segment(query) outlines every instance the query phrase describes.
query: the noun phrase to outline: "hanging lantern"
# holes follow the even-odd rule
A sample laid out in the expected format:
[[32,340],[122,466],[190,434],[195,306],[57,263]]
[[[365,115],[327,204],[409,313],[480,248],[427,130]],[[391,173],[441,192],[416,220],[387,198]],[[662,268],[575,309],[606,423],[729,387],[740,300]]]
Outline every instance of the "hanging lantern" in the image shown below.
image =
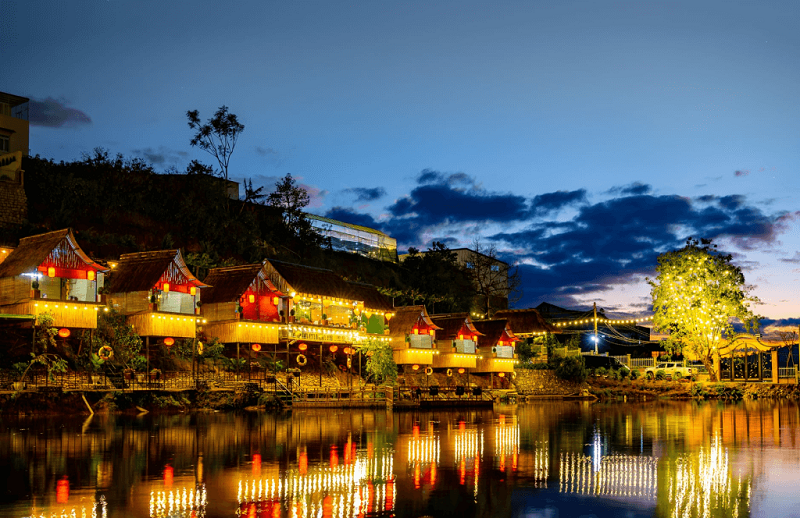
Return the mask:
[[253,303],[255,302],[255,295],[253,294],[249,294],[248,297],[248,302],[252,304]]
[[170,290],[170,284],[166,282],[162,284],[162,291],[167,292],[171,291]]
[[196,294],[196,287],[192,286],[189,290],[190,295],[195,296]]
[[414,328],[413,331],[415,335],[418,335],[419,334],[419,330],[418,328]]
[[459,340],[463,340],[464,339],[464,335],[463,334],[459,334],[458,337]]
[[92,281],[96,280],[95,279],[95,273],[93,270],[89,270],[88,272],[87,270],[87,280]]
[[458,371],[459,374],[463,374],[465,371],[465,369],[463,368],[459,368]]
[[298,348],[300,351],[304,351],[307,350],[307,344],[303,343],[300,343],[298,346]]
[[430,328],[429,333],[430,336],[434,336],[435,332],[435,330]]
[[69,329],[65,328],[61,328],[58,332],[58,336],[62,338],[66,338],[70,336],[71,333]]
[[338,350],[338,346],[334,345],[331,345],[329,348],[330,352],[333,353],[337,352]]
[[274,297],[273,300],[273,305],[277,306],[279,303],[279,297]]
[[419,370],[420,366],[416,364],[415,363],[412,367],[412,370],[416,371]]
[[255,344],[252,344],[252,350],[256,352],[259,352],[261,349],[261,345],[257,343],[253,343]]
[[394,315],[393,313],[386,313],[385,316],[387,320],[387,321],[391,319]]
[[503,377],[505,377],[505,373],[501,372],[497,374],[499,375],[498,376],[502,378]]
[[172,346],[175,342],[174,338],[170,337],[168,337],[164,339],[164,344],[169,347],[170,346]]
[[55,268],[53,267],[48,267],[47,272],[48,277],[55,277]]

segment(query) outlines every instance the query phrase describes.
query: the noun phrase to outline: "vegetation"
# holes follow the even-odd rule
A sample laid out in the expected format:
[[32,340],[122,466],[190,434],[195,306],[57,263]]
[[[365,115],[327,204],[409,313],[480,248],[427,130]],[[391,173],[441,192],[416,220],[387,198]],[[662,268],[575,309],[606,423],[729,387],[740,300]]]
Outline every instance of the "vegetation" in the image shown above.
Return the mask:
[[471,249],[476,252],[473,256],[469,266],[466,270],[476,293],[474,309],[490,318],[497,309],[506,309],[506,299],[512,304],[520,299],[521,295],[520,289],[521,281],[517,268],[513,266],[506,268],[498,264],[499,259],[495,245],[485,245],[478,239],[474,239]]
[[229,177],[228,171],[230,160],[239,136],[244,130],[244,125],[239,122],[236,115],[228,112],[228,108],[223,105],[217,111],[214,116],[204,124],[200,122],[199,112],[195,110],[187,112],[188,126],[196,132],[190,142],[192,146],[196,146],[212,155],[218,162],[220,169],[220,175],[227,181]]
[[684,248],[662,254],[658,257],[657,276],[655,280],[649,279],[655,314],[654,321],[656,329],[669,332],[673,343],[681,348],[685,347],[704,364],[712,381],[716,381],[718,374],[714,368],[713,359],[724,339],[731,339],[734,335],[732,319],[739,319],[749,331],[758,328],[758,318],[749,307],[758,300],[750,294],[750,287],[745,284],[744,276],[740,268],[732,263],[732,256],[719,254],[710,240],[697,240],[689,238]]
[[568,356],[560,360],[555,370],[555,375],[562,379],[575,382],[582,382],[586,380],[587,376],[587,372],[585,366],[584,361],[582,356]]
[[366,378],[377,384],[384,383],[394,385],[397,380],[398,369],[393,357],[393,350],[390,344],[379,340],[370,339],[358,345],[356,349],[366,356],[367,360],[364,369],[367,374]]

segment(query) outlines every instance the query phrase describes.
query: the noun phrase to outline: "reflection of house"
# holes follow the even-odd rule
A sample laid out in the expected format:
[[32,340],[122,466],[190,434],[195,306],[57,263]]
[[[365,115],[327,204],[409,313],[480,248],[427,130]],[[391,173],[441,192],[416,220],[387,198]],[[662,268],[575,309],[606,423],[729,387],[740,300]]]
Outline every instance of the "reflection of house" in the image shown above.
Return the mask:
[[155,337],[195,338],[196,330],[196,304],[200,298],[200,289],[207,287],[190,272],[184,261],[180,250],[166,250],[161,251],[126,254],[122,255],[111,277],[108,288],[110,306],[125,315],[140,337]]
[[335,250],[355,253],[378,260],[397,262],[397,247],[395,239],[380,231],[370,228],[310,214],[306,214],[311,226],[324,237],[330,240],[331,248]]
[[435,342],[436,331],[442,329],[432,321],[424,307],[420,305],[396,308],[394,317],[389,321],[389,334],[394,351],[393,355],[395,362],[398,366],[408,365],[417,366],[433,366],[434,358],[438,353]]
[[19,315],[38,315],[46,312],[54,317],[54,325],[60,327],[97,328],[98,290],[103,284],[103,273],[108,271],[88,257],[78,245],[70,228],[48,233],[21,239],[18,247],[12,251],[0,265],[0,313]]
[[221,343],[242,343],[277,344],[279,340],[279,331],[281,319],[279,312],[284,295],[269,281],[265,268],[260,264],[240,266],[213,268],[203,282],[211,286],[204,292],[203,318],[208,321],[204,326],[204,334],[209,337],[216,337]]
[[479,356],[475,372],[496,372],[510,373],[514,371],[514,366],[516,362],[515,343],[520,340],[513,332],[504,318],[494,320],[474,321],[475,328],[484,335],[479,348]]
[[481,340],[484,335],[477,330],[468,314],[442,317],[434,315],[431,320],[443,330],[439,333],[438,345],[439,353],[434,359],[433,368],[456,368],[475,369],[477,365],[478,353],[477,355],[479,337]]

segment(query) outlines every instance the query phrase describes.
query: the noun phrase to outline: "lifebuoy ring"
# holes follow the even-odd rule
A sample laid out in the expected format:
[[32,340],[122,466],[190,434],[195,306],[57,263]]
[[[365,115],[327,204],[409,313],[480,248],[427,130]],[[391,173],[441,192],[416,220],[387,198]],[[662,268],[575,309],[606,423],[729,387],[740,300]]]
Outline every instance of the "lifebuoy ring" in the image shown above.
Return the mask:
[[517,375],[517,373],[516,372],[512,372],[511,375],[511,379],[514,380],[516,379]]
[[433,371],[432,367],[428,366],[425,370],[425,374],[429,376],[433,374]]
[[296,359],[298,365],[302,366],[306,365],[307,361],[307,359],[305,355],[301,354],[299,354]]
[[97,354],[101,360],[106,361],[113,357],[113,349],[108,345],[100,347]]
[[453,372],[451,368],[448,368],[446,372],[446,374],[449,378],[450,377],[453,375]]

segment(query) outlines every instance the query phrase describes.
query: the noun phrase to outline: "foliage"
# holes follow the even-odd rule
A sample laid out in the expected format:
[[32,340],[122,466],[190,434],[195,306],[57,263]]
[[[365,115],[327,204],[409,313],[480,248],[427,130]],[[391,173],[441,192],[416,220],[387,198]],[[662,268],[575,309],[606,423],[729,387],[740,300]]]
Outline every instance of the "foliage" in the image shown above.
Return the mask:
[[662,369],[660,369],[655,371],[655,379],[658,380],[662,380],[664,379],[666,375],[666,371]]
[[703,386],[699,384],[694,384],[690,389],[690,393],[693,398],[704,399],[708,395]]
[[196,132],[190,142],[192,146],[196,146],[207,152],[216,159],[220,167],[221,176],[227,181],[229,178],[228,169],[231,157],[236,145],[238,138],[245,128],[238,120],[236,115],[228,112],[228,107],[223,105],[217,111],[205,124],[201,123],[198,110],[187,111],[188,126]]
[[470,263],[466,269],[475,292],[475,305],[477,310],[489,319],[497,309],[506,309],[508,303],[513,304],[521,298],[521,281],[517,266],[510,267],[498,258],[498,254],[495,244],[485,245],[477,237],[472,244],[472,249],[475,253],[470,256]]
[[31,353],[31,359],[20,376],[19,381],[24,381],[26,375],[29,369],[35,365],[41,365],[45,367],[49,379],[52,380],[54,379],[53,373],[62,373],[66,371],[67,367],[67,361],[53,353],[43,353],[37,354]]
[[114,352],[113,357],[106,362],[122,369],[143,370],[146,365],[146,359],[141,353],[142,341],[131,325],[127,323],[125,316],[116,311],[112,310],[107,312],[103,312],[98,315],[98,326],[94,333],[86,333],[90,338],[89,353],[93,356],[97,356],[97,351],[104,346],[110,346]]
[[608,372],[606,368],[604,367],[598,367],[595,371],[596,375],[599,376],[603,376],[607,375]]
[[630,379],[633,380],[639,379],[641,376],[641,374],[639,370],[631,370],[630,373]]
[[405,287],[397,293],[396,305],[413,305],[423,301],[429,313],[469,312],[471,308],[474,296],[474,290],[468,272],[458,264],[456,254],[441,242],[434,241],[428,251],[422,254],[414,247],[409,248],[409,253],[402,264],[402,281]]
[[749,331],[758,328],[758,318],[749,307],[759,300],[750,295],[751,287],[747,286],[741,268],[732,264],[732,256],[720,254],[710,240],[689,238],[684,248],[662,254],[658,257],[657,276],[655,280],[649,279],[655,315],[654,324],[657,330],[669,332],[672,340],[678,341],[704,363],[712,381],[716,380],[718,374],[714,368],[713,357],[724,338],[730,338],[734,335],[733,319],[739,319]]
[[59,331],[53,325],[54,320],[53,316],[48,313],[43,313],[38,315],[34,324],[34,339],[31,353],[35,356],[38,352],[47,353],[49,347],[56,347],[55,337]]
[[584,360],[582,356],[569,356],[561,360],[555,371],[555,374],[562,379],[575,382],[584,382],[587,376]]
[[309,239],[317,244],[321,244],[321,236],[314,230],[305,214],[304,209],[310,202],[310,197],[307,191],[297,184],[290,172],[285,177],[275,184],[275,190],[266,197],[266,204],[280,210],[282,220],[284,228],[291,235],[305,239]]
[[367,374],[366,378],[377,384],[386,383],[393,385],[396,383],[397,379],[398,368],[393,357],[393,347],[387,342],[382,341],[371,338],[355,347],[367,358],[364,369]]

